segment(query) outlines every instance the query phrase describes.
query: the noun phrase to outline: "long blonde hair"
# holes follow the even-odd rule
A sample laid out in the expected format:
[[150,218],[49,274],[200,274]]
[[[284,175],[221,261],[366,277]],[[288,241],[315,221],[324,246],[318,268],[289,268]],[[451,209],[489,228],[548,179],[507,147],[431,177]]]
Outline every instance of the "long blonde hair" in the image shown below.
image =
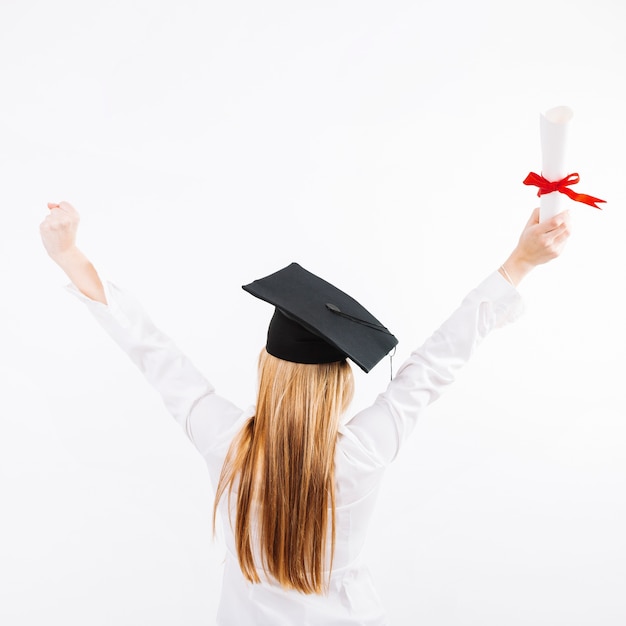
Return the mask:
[[[245,425],[231,444],[219,479],[213,513],[214,528],[220,499],[228,489],[229,511],[231,494],[236,490],[237,500],[236,506],[235,539],[240,567],[245,577],[254,584],[260,582],[254,555],[254,546],[258,551],[263,571],[273,576],[283,587],[295,589],[304,593],[322,593],[325,587],[324,570],[332,568],[335,538],[335,501],[334,456],[340,417],[352,400],[354,388],[353,372],[347,361],[324,364],[302,364],[289,362],[269,355],[264,348],[259,358],[259,388],[256,414]],[[326,563],[327,549],[330,557]]]

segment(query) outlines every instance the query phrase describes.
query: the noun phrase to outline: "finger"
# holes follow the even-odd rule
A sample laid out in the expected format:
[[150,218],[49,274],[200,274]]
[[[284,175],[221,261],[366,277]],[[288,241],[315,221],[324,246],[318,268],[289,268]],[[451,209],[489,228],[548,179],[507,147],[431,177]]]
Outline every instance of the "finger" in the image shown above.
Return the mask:
[[49,212],[45,219],[52,220],[56,219],[65,215],[64,211],[58,206],[56,207],[50,207],[50,208]]
[[59,208],[59,204],[48,202],[47,205],[48,208],[50,209]]
[[560,237],[555,239],[552,244],[551,249],[555,252],[557,256],[561,254],[567,243],[567,235],[563,235]]
[[64,227],[69,223],[71,218],[68,216],[67,212],[59,207],[51,208],[48,214],[45,218],[42,223],[49,230],[56,230]]
[[58,221],[55,216],[53,211],[46,216],[40,224],[40,230],[48,232],[55,229]]
[[76,209],[69,203],[65,201],[59,202],[59,207],[64,213],[67,216],[78,224],[80,217]]
[[73,206],[69,203],[65,201],[61,201],[58,206],[59,206],[62,210],[70,212],[75,212],[75,210]]
[[530,226],[535,225],[539,223],[539,207],[536,207],[532,212],[530,217],[526,225],[527,227]]
[[565,211],[548,219],[541,223],[543,234],[552,236],[560,232],[564,226],[566,229],[569,222],[569,213]]
[[570,231],[568,225],[565,223],[558,228],[553,231],[554,235],[553,242],[558,244],[559,243],[564,242],[568,239],[570,235]]

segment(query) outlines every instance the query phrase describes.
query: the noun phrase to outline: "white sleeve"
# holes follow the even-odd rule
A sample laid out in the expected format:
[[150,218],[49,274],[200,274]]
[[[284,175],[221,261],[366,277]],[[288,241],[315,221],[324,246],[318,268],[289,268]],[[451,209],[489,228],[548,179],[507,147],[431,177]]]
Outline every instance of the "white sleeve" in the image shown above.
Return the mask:
[[394,459],[402,445],[414,428],[421,411],[439,397],[446,387],[454,381],[457,372],[470,358],[476,348],[492,330],[518,318],[522,312],[523,307],[520,295],[498,272],[494,272],[466,296],[457,309],[422,346],[415,350],[403,364],[384,392],[378,396],[374,404],[356,415],[346,425],[353,436],[367,452],[373,463],[378,466],[384,466]]
[[89,310],[103,328],[128,355],[149,382],[161,396],[166,407],[202,454],[206,455],[209,449],[219,443],[218,438],[240,418],[242,411],[226,400],[216,395],[213,387],[193,364],[167,336],[157,328],[138,302],[127,293],[109,282],[104,282],[107,305],[88,299],[71,283],[66,289],[86,304]]

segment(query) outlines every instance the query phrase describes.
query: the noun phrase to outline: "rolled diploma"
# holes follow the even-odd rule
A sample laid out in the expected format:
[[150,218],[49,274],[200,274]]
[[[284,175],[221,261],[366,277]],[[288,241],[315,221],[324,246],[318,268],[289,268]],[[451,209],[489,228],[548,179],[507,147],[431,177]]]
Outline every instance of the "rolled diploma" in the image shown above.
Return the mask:
[[[568,127],[574,113],[568,106],[559,106],[549,109],[540,115],[540,133],[542,157],[542,176],[550,182],[558,181],[566,177],[568,173],[565,169],[565,151]],[[540,196],[540,221],[543,221],[561,212],[561,197],[564,195],[559,192],[553,192]]]

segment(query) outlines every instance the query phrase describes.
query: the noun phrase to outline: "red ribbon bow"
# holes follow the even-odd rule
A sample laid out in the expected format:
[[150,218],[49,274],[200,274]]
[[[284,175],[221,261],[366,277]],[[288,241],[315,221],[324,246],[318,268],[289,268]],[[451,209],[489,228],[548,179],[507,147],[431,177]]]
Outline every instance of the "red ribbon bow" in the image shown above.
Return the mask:
[[578,183],[580,178],[578,173],[573,173],[569,175],[561,180],[552,182],[531,171],[523,182],[525,185],[531,185],[539,187],[538,196],[554,192],[559,192],[564,194],[575,201],[584,203],[599,209],[603,208],[596,206],[596,202],[607,202],[589,195],[576,193],[568,186]]

